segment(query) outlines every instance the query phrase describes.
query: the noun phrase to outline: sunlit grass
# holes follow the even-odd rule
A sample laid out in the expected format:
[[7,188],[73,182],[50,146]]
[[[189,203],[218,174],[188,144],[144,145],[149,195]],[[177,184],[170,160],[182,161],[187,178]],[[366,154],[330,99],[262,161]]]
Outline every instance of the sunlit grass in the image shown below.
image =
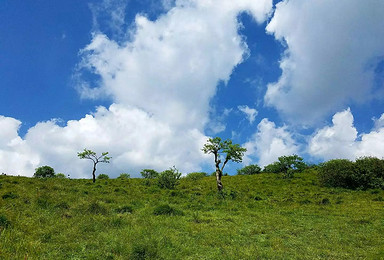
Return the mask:
[[46,180],[21,177],[0,176],[0,259],[228,259],[384,259],[384,190],[353,191],[344,189],[318,187],[315,171],[297,174],[294,179],[285,179],[276,174],[264,174],[249,176],[223,176],[225,191],[221,194],[217,194],[214,177],[195,179],[183,179],[174,190],[160,189],[151,181],[139,179],[115,180],[99,180],[94,184],[89,180],[50,179]]

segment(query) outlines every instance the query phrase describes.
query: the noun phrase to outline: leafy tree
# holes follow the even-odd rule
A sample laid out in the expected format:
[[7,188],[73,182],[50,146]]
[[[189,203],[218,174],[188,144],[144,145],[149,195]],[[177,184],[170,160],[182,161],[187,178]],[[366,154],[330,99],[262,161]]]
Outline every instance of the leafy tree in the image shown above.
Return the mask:
[[250,165],[249,165],[237,170],[237,174],[240,175],[250,175],[259,174],[261,172],[261,168],[256,164]]
[[356,182],[354,179],[355,173],[355,169],[354,164],[352,161],[345,159],[334,159],[321,164],[319,170],[319,179],[321,184],[325,186],[334,187],[353,188],[351,189],[357,188]]
[[55,173],[53,168],[49,166],[43,166],[39,167],[35,170],[34,177],[39,178],[50,178],[55,176]]
[[160,173],[158,177],[157,176],[158,185],[160,188],[173,189],[178,183],[181,176],[181,174],[173,165],[173,167]]
[[113,157],[108,157],[108,152],[105,152],[103,153],[99,156],[94,152],[90,150],[86,149],[85,148],[83,152],[78,152],[78,157],[81,159],[89,159],[93,161],[93,169],[92,173],[93,179],[93,183],[95,183],[96,179],[95,173],[96,171],[96,165],[101,162],[102,163],[109,163],[109,160]]
[[106,174],[99,174],[97,177],[97,179],[109,179],[109,176]]
[[264,167],[264,172],[275,173],[282,173],[287,177],[292,177],[295,172],[299,172],[303,171],[307,167],[302,157],[300,157],[297,155],[292,155],[288,156],[282,156],[278,157],[278,161],[272,163]]
[[270,164],[265,166],[263,170],[263,172],[270,173],[280,173],[284,170],[282,170],[280,162],[274,162]]
[[61,179],[65,179],[67,177],[62,173],[58,173],[54,176],[57,178]]
[[286,156],[282,156],[278,158],[279,164],[280,162],[280,167],[282,171],[285,175],[287,177],[292,177],[294,172],[299,172],[303,171],[306,167],[306,165],[304,161],[303,163],[303,158],[298,156],[298,155],[293,154],[295,155]]
[[152,169],[143,169],[141,172],[142,177],[146,179],[154,179],[158,177],[159,175],[160,174],[156,171]]
[[[202,151],[206,154],[212,154],[214,155],[216,171],[216,175],[217,187],[220,192],[223,188],[222,180],[223,170],[226,164],[230,161],[238,162],[242,162],[242,158],[245,152],[246,152],[246,148],[240,147],[240,144],[233,144],[231,140],[227,140],[223,141],[218,137],[213,138],[209,138],[206,144],[203,146]],[[225,156],[224,162],[222,163],[221,159],[221,155]]]

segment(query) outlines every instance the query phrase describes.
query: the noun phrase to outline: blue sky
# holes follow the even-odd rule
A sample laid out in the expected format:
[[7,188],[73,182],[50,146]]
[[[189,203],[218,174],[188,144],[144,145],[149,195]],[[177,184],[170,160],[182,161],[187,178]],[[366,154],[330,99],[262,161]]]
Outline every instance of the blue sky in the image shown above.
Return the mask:
[[[87,147],[99,153],[109,151],[113,158],[110,165],[100,165],[98,172],[116,176],[125,171],[137,177],[142,168],[153,168],[160,171],[174,165],[184,173],[203,170],[209,172],[213,170],[213,157],[202,154],[200,149],[208,138],[214,136],[228,138],[248,148],[243,164],[256,163],[263,166],[276,160],[280,155],[299,154],[308,162],[316,163],[334,158],[354,159],[361,156],[384,157],[384,20],[384,3],[380,1],[348,1],[292,0],[288,1],[254,0],[225,1],[183,0],[142,1],[128,0],[53,1],[41,0],[37,1],[2,1],[0,7],[0,172],[32,176],[37,166],[51,165],[55,170],[78,178],[89,177],[89,162],[77,159],[77,152]],[[226,170],[233,175],[241,165],[231,164]]]

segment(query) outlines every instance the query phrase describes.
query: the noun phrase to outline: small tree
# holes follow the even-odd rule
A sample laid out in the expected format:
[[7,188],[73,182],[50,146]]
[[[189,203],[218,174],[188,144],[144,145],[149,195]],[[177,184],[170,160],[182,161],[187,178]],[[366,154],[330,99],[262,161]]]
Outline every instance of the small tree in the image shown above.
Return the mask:
[[49,166],[43,166],[39,167],[35,170],[34,177],[39,178],[48,178],[55,177],[55,173],[53,168]]
[[141,172],[142,177],[146,179],[154,179],[158,177],[159,175],[160,174],[156,171],[152,169],[143,169]]
[[90,150],[86,149],[85,148],[83,152],[78,152],[78,157],[81,159],[89,159],[93,161],[93,169],[92,173],[93,179],[93,183],[95,183],[96,179],[95,173],[96,171],[96,165],[100,162],[105,163],[109,163],[109,160],[113,157],[108,157],[108,152],[105,152],[103,153],[99,156],[96,155],[96,153]]
[[289,177],[293,177],[293,173],[295,172],[299,172],[303,171],[306,167],[306,165],[304,161],[303,163],[303,158],[298,156],[298,155],[293,154],[295,155],[277,157],[281,166],[282,171],[286,177],[291,178]]
[[[214,154],[216,171],[216,175],[217,187],[220,192],[224,188],[221,179],[223,174],[223,170],[226,164],[230,161],[238,162],[242,162],[242,158],[245,152],[246,152],[246,148],[240,147],[240,144],[233,144],[231,140],[227,140],[223,141],[218,137],[213,138],[209,138],[206,144],[203,146],[202,151],[207,154]],[[221,154],[225,155],[225,158],[223,164],[220,158]]]
[[177,170],[175,166],[173,166],[173,167],[160,173],[158,177],[157,176],[158,185],[160,188],[173,189],[178,183],[181,176],[181,173]]
[[259,174],[261,172],[261,168],[256,164],[253,164],[249,165],[237,170],[237,174],[240,175],[250,175]]

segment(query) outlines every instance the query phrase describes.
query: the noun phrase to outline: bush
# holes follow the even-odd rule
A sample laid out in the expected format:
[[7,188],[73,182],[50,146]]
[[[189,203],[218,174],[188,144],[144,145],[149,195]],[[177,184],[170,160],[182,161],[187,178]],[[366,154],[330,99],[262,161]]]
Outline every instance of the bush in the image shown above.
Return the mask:
[[307,168],[307,166],[304,161],[303,163],[303,158],[298,156],[299,155],[292,155],[288,156],[282,156],[278,157],[278,161],[268,165],[264,167],[264,172],[275,173],[283,173],[285,177],[289,177],[287,178],[293,177],[294,173],[303,171],[303,170]]
[[280,163],[278,162],[274,162],[270,164],[265,166],[263,170],[263,172],[270,173],[280,173],[284,170],[281,167]]
[[55,173],[53,168],[49,166],[42,166],[35,169],[34,177],[39,178],[50,178],[55,176]]
[[148,179],[154,179],[158,177],[159,175],[160,174],[156,171],[152,169],[143,169],[141,172],[142,177]]
[[205,177],[208,175],[204,172],[193,172],[188,174],[187,175],[185,178],[190,180],[194,180],[194,181]]
[[237,170],[237,175],[250,175],[259,174],[261,172],[261,168],[256,164],[252,164],[254,165],[249,165]]
[[12,192],[9,192],[5,193],[3,196],[2,194],[2,199],[15,199],[19,197],[20,196]]
[[130,178],[130,174],[126,173],[121,173],[119,177],[116,179],[125,180],[126,180]]
[[356,175],[354,163],[349,160],[345,159],[335,159],[324,163],[320,165],[319,172],[319,179],[321,184],[325,186],[334,187],[352,188],[353,189],[358,187],[358,176]]
[[167,204],[163,204],[156,207],[153,212],[154,215],[172,215],[174,216],[179,215],[183,215],[183,212],[170,206]]
[[65,179],[66,177],[63,173],[59,173],[55,175],[55,177],[61,179]]
[[356,170],[359,174],[359,181],[360,185],[364,188],[384,188],[384,160],[373,157],[361,157],[356,160],[355,164],[355,168]]
[[97,179],[101,180],[102,179],[109,179],[109,176],[106,174],[101,174],[97,176]]
[[157,176],[158,185],[160,188],[173,189],[179,182],[180,176],[181,178],[181,173],[174,167],[160,173],[158,177]]
[[373,157],[363,157],[357,159],[355,163],[345,159],[341,159],[331,160],[320,165],[319,172],[320,183],[326,186],[347,188],[352,189],[357,189],[380,188],[384,189],[384,160]]

